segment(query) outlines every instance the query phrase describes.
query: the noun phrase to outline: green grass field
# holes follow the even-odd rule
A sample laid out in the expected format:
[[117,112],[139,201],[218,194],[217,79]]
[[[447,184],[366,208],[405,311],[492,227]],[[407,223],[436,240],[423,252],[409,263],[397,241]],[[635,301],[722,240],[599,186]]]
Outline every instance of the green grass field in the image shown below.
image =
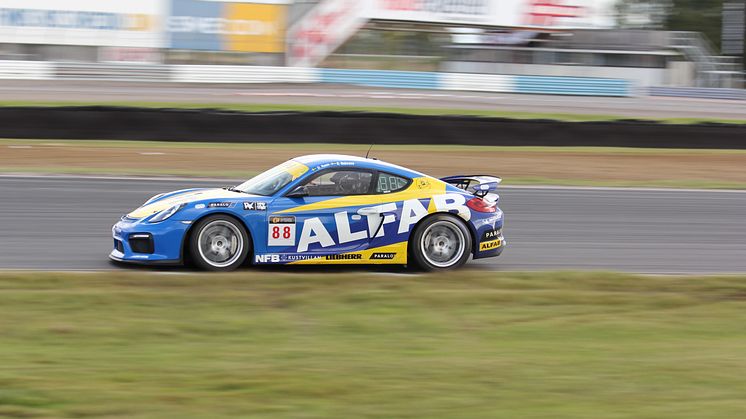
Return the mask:
[[[370,145],[313,143],[309,144],[233,143],[148,141],[93,140],[54,140],[0,139],[0,148],[26,148],[38,150],[50,149],[81,148],[87,151],[101,149],[129,152],[130,156],[117,156],[118,163],[127,158],[141,163],[140,151],[144,149],[159,149],[170,153],[223,151],[228,150],[239,153],[300,151],[298,153],[322,153],[331,150],[337,153],[363,155],[369,150]],[[717,164],[725,158],[746,156],[746,150],[708,150],[594,147],[526,147],[439,145],[375,145],[375,152],[410,152],[445,153],[478,152],[492,153],[497,159],[511,153],[552,153],[559,162],[565,156],[580,155],[589,157],[585,164],[595,163],[593,157],[604,158],[608,155],[647,159],[670,156],[688,156],[695,155],[700,159],[698,164],[704,166]],[[59,174],[80,175],[205,177],[205,172],[170,166],[169,160],[164,160],[156,167],[117,167],[92,159],[81,165],[71,164],[63,158],[50,165],[45,158],[35,157],[22,160],[11,160],[4,164],[0,161],[0,174]],[[722,189],[746,189],[746,183],[738,179],[722,178],[699,178],[695,175],[647,180],[637,180],[625,179],[607,180],[595,178],[595,169],[588,170],[587,178],[529,176],[525,174],[505,174],[504,186],[542,185],[567,186]],[[245,169],[227,169],[218,165],[209,169],[209,177],[235,180],[246,179],[259,173],[255,170]],[[43,157],[50,157],[45,152],[41,151]]]
[[251,271],[228,275],[161,275],[139,272],[74,274],[2,273],[0,281],[0,417],[205,418],[269,417],[290,418],[726,418],[741,417],[746,409],[746,277],[642,277],[597,273],[514,274],[466,271],[445,275],[389,276],[341,272],[326,275]]
[[707,122],[745,124],[746,119],[700,118],[657,118],[642,116],[635,118],[603,115],[561,113],[542,113],[514,112],[498,110],[483,110],[450,108],[412,108],[390,107],[299,105],[277,104],[217,104],[170,102],[85,102],[60,101],[52,102],[17,101],[0,101],[0,106],[126,106],[150,108],[207,109],[216,109],[249,112],[298,111],[308,112],[325,111],[352,111],[375,112],[420,115],[460,115],[522,119],[545,119],[575,122],[600,121],[610,121],[626,119],[634,119],[654,121],[672,124],[689,124]]

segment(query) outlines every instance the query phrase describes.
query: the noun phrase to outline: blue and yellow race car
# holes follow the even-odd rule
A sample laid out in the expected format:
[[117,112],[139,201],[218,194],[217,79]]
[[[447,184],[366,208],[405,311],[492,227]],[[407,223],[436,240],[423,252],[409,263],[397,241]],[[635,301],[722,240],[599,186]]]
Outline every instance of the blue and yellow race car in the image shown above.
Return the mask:
[[199,268],[216,271],[231,271],[245,264],[390,264],[413,265],[426,270],[452,269],[464,265],[472,254],[475,259],[500,256],[506,244],[502,234],[503,212],[497,207],[499,178],[488,176],[456,176],[438,179],[395,165],[372,159],[340,155],[312,155],[292,159],[257,176],[238,186],[220,189],[188,189],[157,195],[121,219],[113,228],[114,248],[109,257],[115,261],[154,264],[180,264],[190,260]]

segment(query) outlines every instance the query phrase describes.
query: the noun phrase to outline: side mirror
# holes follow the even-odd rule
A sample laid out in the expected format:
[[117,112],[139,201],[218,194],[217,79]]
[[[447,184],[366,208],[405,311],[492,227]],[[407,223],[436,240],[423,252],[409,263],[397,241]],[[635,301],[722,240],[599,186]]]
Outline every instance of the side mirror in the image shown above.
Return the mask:
[[305,187],[306,186],[300,186],[295,189],[286,195],[286,197],[291,198],[301,198],[306,197],[309,195]]

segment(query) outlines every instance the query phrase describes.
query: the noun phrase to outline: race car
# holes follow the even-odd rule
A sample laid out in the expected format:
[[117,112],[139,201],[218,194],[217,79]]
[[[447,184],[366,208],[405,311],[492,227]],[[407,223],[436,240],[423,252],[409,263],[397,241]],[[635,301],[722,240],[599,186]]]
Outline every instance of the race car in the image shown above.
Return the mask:
[[137,209],[124,216],[113,227],[114,248],[110,254],[112,261],[151,264],[182,264],[188,261],[202,269],[214,271],[230,271],[249,264],[397,264],[415,266],[428,271],[453,269],[464,265],[472,254],[475,259],[499,256],[506,245],[502,231],[504,215],[497,205],[500,178],[482,175],[449,177],[437,179],[409,169],[374,159],[340,155],[310,155],[289,160],[237,186],[213,189],[187,189],[154,196]]

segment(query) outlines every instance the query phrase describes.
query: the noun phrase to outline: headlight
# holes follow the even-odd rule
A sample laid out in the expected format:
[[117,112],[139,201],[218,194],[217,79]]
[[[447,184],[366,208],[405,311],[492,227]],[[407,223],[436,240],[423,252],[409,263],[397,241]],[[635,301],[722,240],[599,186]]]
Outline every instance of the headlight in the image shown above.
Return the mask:
[[158,213],[152,218],[147,222],[152,223],[156,223],[164,221],[171,217],[187,204],[183,203],[181,204],[175,205],[162,211]]

